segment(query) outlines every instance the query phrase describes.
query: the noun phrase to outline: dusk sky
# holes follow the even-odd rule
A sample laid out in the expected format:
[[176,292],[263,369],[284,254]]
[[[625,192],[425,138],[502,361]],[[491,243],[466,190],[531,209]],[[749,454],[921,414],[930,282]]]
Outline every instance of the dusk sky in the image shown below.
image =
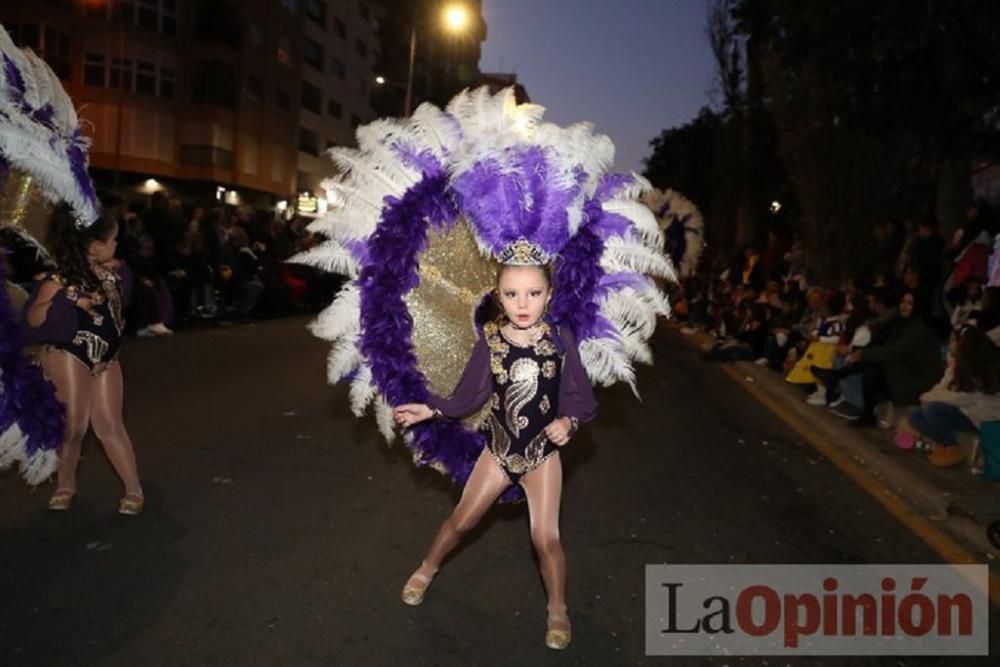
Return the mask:
[[483,13],[489,29],[479,66],[483,72],[516,72],[532,101],[548,108],[544,119],[563,125],[584,120],[594,122],[598,131],[609,135],[616,145],[616,169],[642,171],[642,159],[650,154],[649,141],[663,129],[690,121],[707,101],[714,70],[705,31],[705,0],[483,0]]

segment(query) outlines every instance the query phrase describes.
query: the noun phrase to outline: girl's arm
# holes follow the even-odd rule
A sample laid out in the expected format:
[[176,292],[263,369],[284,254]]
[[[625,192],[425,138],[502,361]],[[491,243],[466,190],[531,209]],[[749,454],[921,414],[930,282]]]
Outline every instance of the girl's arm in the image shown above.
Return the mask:
[[568,418],[574,425],[574,431],[577,424],[590,421],[596,415],[597,403],[593,393],[592,386],[580,359],[576,339],[567,327],[560,327],[560,335],[564,350],[564,361],[560,378],[559,399],[559,406],[560,416]]
[[26,335],[28,344],[35,344],[44,342],[59,343],[69,342],[76,333],[76,306],[66,295],[62,285],[53,279],[37,283],[24,307],[22,316],[26,326]]
[[490,366],[490,351],[484,338],[480,336],[475,345],[463,373],[451,395],[447,397],[441,397],[431,394],[427,404],[433,409],[440,412],[443,416],[451,418],[460,418],[470,414],[482,407],[489,397],[492,390],[492,380]]

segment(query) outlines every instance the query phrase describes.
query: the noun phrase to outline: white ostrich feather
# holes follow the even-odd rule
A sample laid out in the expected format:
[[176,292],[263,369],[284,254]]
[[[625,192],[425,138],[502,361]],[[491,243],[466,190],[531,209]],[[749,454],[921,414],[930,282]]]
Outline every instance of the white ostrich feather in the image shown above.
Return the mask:
[[289,258],[287,262],[314,266],[327,272],[341,274],[356,277],[359,272],[358,264],[351,254],[338,241],[330,240]]
[[30,458],[27,454],[27,438],[21,431],[18,425],[15,421],[10,427],[0,434],[0,471],[5,470],[17,464],[21,475],[27,484],[35,486],[49,479],[58,470],[58,452],[54,450],[37,450]]
[[[74,175],[69,155],[70,148],[77,148],[85,154],[88,141],[78,134],[79,126],[75,111],[59,80],[46,63],[29,50],[22,50],[15,46],[4,29],[0,25],[0,51],[19,76],[23,86],[23,95],[18,93],[14,78],[7,67],[0,67],[0,115],[3,119],[3,130],[0,134],[0,152],[11,165],[30,174],[40,182],[42,194],[54,203],[65,200],[72,206],[81,224],[90,224],[98,215],[96,199],[89,182],[85,185],[91,192],[83,192]],[[47,107],[51,109],[48,121],[44,122],[34,115]]]
[[648,207],[633,199],[626,199],[614,198],[602,203],[602,209],[608,212],[620,215],[631,221],[647,246],[654,248],[662,247],[663,239],[660,227],[655,217]]
[[684,254],[679,261],[678,271],[682,277],[693,275],[704,247],[704,220],[697,206],[682,194],[674,190],[668,189],[664,191],[654,189],[643,194],[641,201],[658,217],[657,224],[661,229],[666,230],[677,224],[683,224],[686,244]]
[[357,149],[339,147],[328,150],[329,155],[340,168],[346,172],[345,180],[357,188],[364,190],[379,201],[386,195],[401,196],[407,188],[416,179],[410,178],[408,183],[401,175],[405,170],[390,167],[373,159],[367,154]]
[[461,126],[456,120],[434,105],[427,103],[422,103],[406,122],[421,145],[429,146],[437,156],[442,157],[453,151],[460,142],[462,137]]
[[356,376],[352,382],[349,393],[351,408],[353,414],[358,417],[363,416],[367,407],[373,400],[377,391],[372,379],[372,375],[370,367],[366,364],[362,364],[359,368]]
[[669,317],[671,312],[671,308],[667,297],[654,283],[645,288],[636,290],[636,298],[640,300],[643,304],[658,316]]
[[382,394],[378,393],[375,399],[375,415],[377,424],[380,431],[387,443],[391,445],[394,441],[396,436],[395,424],[392,415],[392,408]]
[[334,341],[332,348],[328,356],[327,371],[328,380],[332,384],[336,384],[347,374],[359,366],[364,361],[358,346],[359,335],[355,333],[343,336]]
[[643,301],[637,292],[629,287],[618,291],[612,291],[607,294],[601,305],[601,310],[615,322],[635,329],[645,338],[652,336],[656,327],[656,311]]
[[353,282],[345,286],[339,293],[331,305],[324,309],[309,327],[314,336],[330,341],[334,341],[343,336],[358,333],[360,329],[360,295],[357,283]]
[[588,338],[580,342],[579,347],[581,362],[586,370],[592,382],[608,387],[618,381],[625,381],[636,394],[634,370],[620,342],[605,338]]
[[601,259],[601,265],[608,272],[628,271],[676,280],[674,272],[668,259],[660,253],[650,249],[644,245],[617,237],[610,237],[605,244],[605,249]]

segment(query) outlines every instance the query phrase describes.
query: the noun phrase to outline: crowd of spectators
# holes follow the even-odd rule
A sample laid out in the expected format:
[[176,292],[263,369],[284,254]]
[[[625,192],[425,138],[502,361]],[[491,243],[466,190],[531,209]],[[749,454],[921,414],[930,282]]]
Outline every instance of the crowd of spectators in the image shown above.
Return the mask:
[[154,193],[147,204],[126,204],[111,197],[105,203],[105,213],[119,217],[118,256],[132,268],[134,279],[133,303],[128,318],[129,330],[140,336],[169,335],[174,329],[224,321],[242,321],[316,311],[330,301],[341,280],[314,269],[285,262],[289,257],[314,245],[319,240],[305,228],[310,220],[298,217],[286,222],[267,212],[258,212],[246,206],[233,207],[220,204],[186,206],[162,193]]
[[989,205],[979,202],[969,208],[963,227],[946,242],[932,217],[912,226],[891,220],[875,228],[867,270],[839,285],[819,285],[812,278],[807,254],[799,242],[772,231],[764,248],[745,247],[732,259],[716,257],[682,285],[675,311],[684,324],[682,331],[706,330],[715,340],[702,348],[707,361],[746,360],[768,367],[804,389],[807,403],[825,408],[860,427],[899,428],[896,438],[899,447],[910,447],[922,440],[929,445],[931,464],[947,467],[963,462],[956,431],[978,431],[984,423],[1000,421],[1000,287],[996,283],[1000,260],[998,218]]

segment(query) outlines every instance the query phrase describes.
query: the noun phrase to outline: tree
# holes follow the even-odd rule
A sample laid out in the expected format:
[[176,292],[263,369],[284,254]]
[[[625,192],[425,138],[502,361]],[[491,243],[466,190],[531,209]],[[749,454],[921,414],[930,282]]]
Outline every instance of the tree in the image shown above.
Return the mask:
[[803,212],[802,235],[821,279],[833,280],[861,270],[865,245],[874,223],[889,215],[923,215],[934,205],[937,178],[948,164],[967,162],[993,130],[991,119],[997,114],[1000,79],[1000,4],[987,0],[884,0],[880,2],[805,0],[740,0],[734,14],[759,63],[764,106],[776,129],[780,156]]

